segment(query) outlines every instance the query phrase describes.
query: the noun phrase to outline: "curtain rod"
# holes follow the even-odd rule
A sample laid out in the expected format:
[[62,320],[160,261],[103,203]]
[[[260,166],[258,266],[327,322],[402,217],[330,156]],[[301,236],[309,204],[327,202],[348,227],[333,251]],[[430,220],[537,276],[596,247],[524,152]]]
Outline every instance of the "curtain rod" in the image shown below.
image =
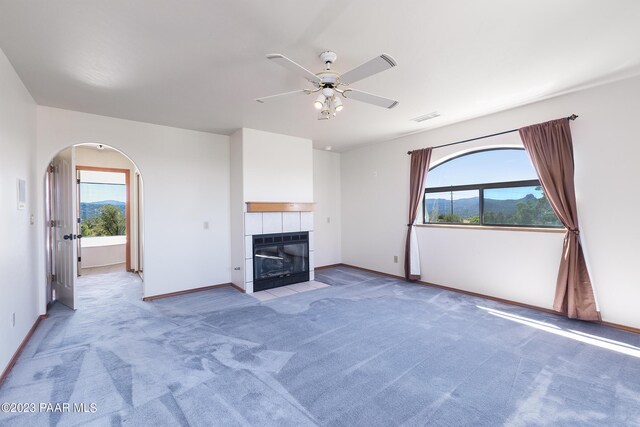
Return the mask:
[[[473,138],[455,142],[440,145],[431,147],[433,149],[446,147],[450,146],[464,143],[492,137],[519,131],[519,129],[514,129],[505,131]],[[574,120],[580,116],[573,114],[566,118],[569,120]],[[410,155],[412,154],[412,151],[408,151],[407,154]]]

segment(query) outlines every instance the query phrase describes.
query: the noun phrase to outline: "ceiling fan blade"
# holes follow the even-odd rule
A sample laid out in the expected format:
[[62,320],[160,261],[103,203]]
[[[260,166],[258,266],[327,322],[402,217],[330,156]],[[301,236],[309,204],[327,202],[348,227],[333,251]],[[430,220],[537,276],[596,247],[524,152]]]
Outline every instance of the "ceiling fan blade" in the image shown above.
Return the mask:
[[267,58],[308,80],[310,83],[318,84],[322,81],[315,74],[293,61],[283,55],[279,54],[268,54]]
[[340,84],[348,85],[373,75],[396,66],[397,62],[393,58],[385,54],[379,56],[345,73],[340,76]]
[[398,101],[371,94],[366,92],[361,91],[352,89],[344,89],[343,96],[348,99],[352,99],[363,102],[390,109],[398,105]]
[[292,97],[294,96],[311,93],[310,91],[306,90],[297,90],[295,91],[294,91],[268,96],[256,99],[256,101],[260,103],[264,103],[266,101],[276,100],[280,98]]

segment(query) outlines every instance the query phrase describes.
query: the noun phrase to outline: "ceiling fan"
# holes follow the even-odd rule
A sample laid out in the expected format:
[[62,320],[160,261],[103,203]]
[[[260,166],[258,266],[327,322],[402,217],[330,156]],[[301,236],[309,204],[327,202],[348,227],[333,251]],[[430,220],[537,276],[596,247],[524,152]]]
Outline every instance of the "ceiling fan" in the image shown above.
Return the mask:
[[315,108],[319,110],[318,120],[328,120],[344,108],[340,96],[390,109],[398,105],[397,101],[350,88],[349,85],[363,79],[398,65],[390,55],[383,54],[345,73],[341,74],[331,69],[331,65],[337,60],[336,52],[326,51],[319,55],[325,66],[325,70],[315,74],[281,54],[269,54],[267,58],[295,73],[303,77],[313,85],[313,89],[303,89],[255,99],[261,103],[277,99],[301,95],[307,95],[319,92],[314,104]]

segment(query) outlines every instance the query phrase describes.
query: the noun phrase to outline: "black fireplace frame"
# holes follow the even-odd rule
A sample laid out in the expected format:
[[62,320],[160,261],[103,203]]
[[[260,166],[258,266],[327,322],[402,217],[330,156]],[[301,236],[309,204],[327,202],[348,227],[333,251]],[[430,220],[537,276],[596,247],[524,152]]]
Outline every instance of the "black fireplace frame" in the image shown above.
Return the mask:
[[[309,281],[311,267],[309,264],[309,231],[299,232],[271,234],[254,235],[252,240],[253,244],[253,288],[254,292],[271,289],[296,283]],[[306,271],[279,275],[275,277],[264,278],[260,279],[258,275],[256,259],[256,251],[261,248],[276,246],[284,246],[294,244],[305,244]]]

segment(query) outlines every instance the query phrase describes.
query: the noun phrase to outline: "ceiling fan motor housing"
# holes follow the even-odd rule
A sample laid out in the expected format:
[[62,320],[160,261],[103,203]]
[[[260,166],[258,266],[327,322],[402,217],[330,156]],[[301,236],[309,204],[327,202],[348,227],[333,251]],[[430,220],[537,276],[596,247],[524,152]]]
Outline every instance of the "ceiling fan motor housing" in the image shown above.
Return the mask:
[[319,55],[321,59],[325,64],[326,66],[325,70],[321,72],[316,74],[321,81],[322,82],[318,85],[322,88],[333,88],[339,84],[339,74],[331,70],[331,64],[336,61],[337,57],[336,53],[329,51],[325,51]]
[[318,77],[321,81],[320,86],[324,88],[325,87],[329,87],[331,88],[336,86],[340,83],[338,83],[339,76],[337,72],[326,70],[328,71],[321,72],[317,74]]
[[331,51],[325,51],[320,54],[320,57],[322,61],[326,64],[332,64],[336,61],[337,57],[337,54]]

